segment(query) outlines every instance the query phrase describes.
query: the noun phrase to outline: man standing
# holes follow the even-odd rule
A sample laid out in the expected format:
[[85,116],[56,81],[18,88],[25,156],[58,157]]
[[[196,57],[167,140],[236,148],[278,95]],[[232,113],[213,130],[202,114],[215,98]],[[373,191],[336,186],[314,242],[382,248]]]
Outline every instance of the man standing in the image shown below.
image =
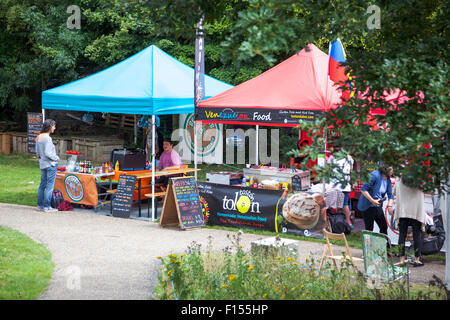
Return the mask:
[[351,190],[350,176],[351,168],[353,167],[354,159],[348,154],[347,157],[342,159],[337,160],[333,157],[330,158],[329,162],[336,164],[338,166],[333,170],[335,174],[338,174],[338,167],[345,176],[345,183],[344,187],[337,178],[332,178],[330,182],[333,188],[340,190],[344,193],[344,197],[343,210],[345,214],[346,220],[352,229],[354,228],[350,219],[350,198],[349,198]]

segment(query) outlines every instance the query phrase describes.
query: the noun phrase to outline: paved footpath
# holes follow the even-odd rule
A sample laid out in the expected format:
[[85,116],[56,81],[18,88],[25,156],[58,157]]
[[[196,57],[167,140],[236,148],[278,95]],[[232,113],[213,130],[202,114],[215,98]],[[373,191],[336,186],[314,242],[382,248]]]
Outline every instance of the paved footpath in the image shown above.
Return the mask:
[[[151,299],[153,288],[157,281],[159,265],[158,256],[164,256],[173,253],[183,253],[194,240],[206,250],[210,242],[214,250],[220,250],[232,244],[226,235],[235,235],[235,232],[202,228],[184,231],[177,228],[163,228],[157,223],[134,219],[122,219],[80,211],[46,213],[38,211],[33,207],[0,203],[0,225],[18,230],[36,241],[45,245],[52,254],[55,269],[49,286],[39,299],[55,300],[64,299],[104,299],[111,300],[134,299],[138,300]],[[437,274],[441,279],[445,279],[445,264],[440,262],[427,263],[424,267],[412,269],[411,281],[416,282],[426,282],[431,279],[433,274]],[[300,262],[312,254],[320,257],[323,249],[323,243],[301,241],[299,257]],[[249,250],[251,242],[266,237],[244,233],[241,242],[245,250]],[[352,254],[361,257],[361,250],[352,249]]]

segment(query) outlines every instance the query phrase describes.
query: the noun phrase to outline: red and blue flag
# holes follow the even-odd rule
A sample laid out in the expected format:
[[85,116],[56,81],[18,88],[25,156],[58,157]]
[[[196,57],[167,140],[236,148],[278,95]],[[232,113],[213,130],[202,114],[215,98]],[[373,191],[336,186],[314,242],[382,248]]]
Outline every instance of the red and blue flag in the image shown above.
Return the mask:
[[[349,76],[346,72],[346,67],[342,65],[346,61],[346,57],[344,49],[342,44],[339,38],[330,44],[329,53],[330,58],[329,59],[328,73],[332,81],[336,83],[341,82],[346,82]],[[342,97],[347,100],[351,95],[350,90],[350,84],[349,88],[342,92]]]

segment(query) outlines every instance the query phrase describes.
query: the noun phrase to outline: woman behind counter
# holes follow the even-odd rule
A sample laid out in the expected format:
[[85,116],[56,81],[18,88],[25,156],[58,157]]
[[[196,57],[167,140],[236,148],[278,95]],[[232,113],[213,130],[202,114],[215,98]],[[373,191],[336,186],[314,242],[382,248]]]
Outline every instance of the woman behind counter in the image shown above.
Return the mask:
[[50,136],[56,130],[56,122],[50,118],[44,121],[41,132],[36,139],[36,153],[39,159],[39,163],[41,171],[41,180],[38,192],[38,202],[37,209],[40,211],[51,212],[58,211],[57,209],[51,207],[51,201],[56,175],[59,158],[56,153],[55,147]]

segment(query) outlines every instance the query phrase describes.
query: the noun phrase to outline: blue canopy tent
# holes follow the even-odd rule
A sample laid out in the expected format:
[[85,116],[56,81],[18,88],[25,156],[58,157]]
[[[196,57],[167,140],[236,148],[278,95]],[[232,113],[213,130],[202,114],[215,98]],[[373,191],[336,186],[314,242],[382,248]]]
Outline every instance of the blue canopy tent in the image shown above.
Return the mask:
[[[42,92],[42,103],[43,115],[45,120],[45,109],[80,111],[93,112],[152,115],[152,124],[153,140],[155,136],[155,115],[160,115],[194,113],[194,69],[179,61],[152,44],[145,49],[117,64],[97,73],[61,86],[47,90]],[[214,96],[234,87],[209,76],[205,74],[205,99]],[[155,141],[152,142],[152,167],[155,168]],[[152,217],[154,221],[154,197],[152,203]],[[152,180],[152,191],[154,194],[154,174]]]
[[[104,70],[76,81],[51,89],[42,92],[42,109],[48,109],[79,111],[153,115],[194,113],[194,69],[182,63],[152,44],[148,47],[123,61]],[[234,87],[209,76],[205,75],[205,99],[216,95]]]

